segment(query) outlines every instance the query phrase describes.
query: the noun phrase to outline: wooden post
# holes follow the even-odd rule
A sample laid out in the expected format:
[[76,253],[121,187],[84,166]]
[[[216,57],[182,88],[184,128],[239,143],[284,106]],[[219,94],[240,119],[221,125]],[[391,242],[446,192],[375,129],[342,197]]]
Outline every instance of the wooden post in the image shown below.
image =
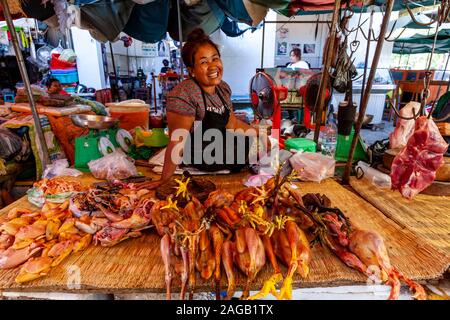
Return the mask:
[[[180,44],[179,48],[180,52],[180,81],[182,81],[184,80],[183,61],[181,56],[181,52],[183,43],[182,22],[181,15],[180,0],[177,0],[177,14],[178,24],[179,40]],[[170,48],[169,51],[170,53]]]
[[372,63],[367,83],[365,90],[362,94],[364,94],[360,107],[358,119],[355,125],[355,130],[351,146],[342,181],[343,184],[348,184],[352,166],[353,160],[354,155],[359,138],[360,132],[364,118],[370,94],[372,86],[376,73],[378,64],[385,38],[385,36],[393,6],[394,0],[388,0],[386,6],[386,12],[385,12],[380,30],[380,33]]
[[118,82],[119,80],[116,68],[114,54],[111,41],[109,43],[110,51],[112,64],[113,68],[113,71],[115,79],[114,84],[111,89],[112,89],[112,94],[114,102],[119,101],[118,86]]
[[334,4],[334,8],[330,33],[331,42],[330,40],[329,44],[328,49],[326,53],[326,57],[323,71],[321,77],[318,96],[318,102],[316,99],[315,109],[317,109],[315,122],[315,126],[314,141],[318,144],[319,137],[323,111],[325,102],[327,85],[329,80],[329,74],[328,74],[331,63],[330,57],[334,51],[334,46],[336,34],[336,27],[338,19],[341,4],[341,0],[336,0]]
[[264,53],[265,37],[265,22],[263,19],[263,23],[262,38],[262,42],[261,55],[261,59],[260,68],[262,69],[264,65]]
[[7,0],[0,0],[0,2],[3,8],[4,16],[11,34],[11,38],[22,79],[24,83],[32,114],[34,120],[34,124],[37,136],[42,149],[42,165],[43,171],[47,165],[52,164],[49,156],[48,149],[42,129],[39,116],[36,107],[33,96],[29,79],[26,68],[25,62],[21,51],[19,45],[17,36],[11,15],[9,7]]

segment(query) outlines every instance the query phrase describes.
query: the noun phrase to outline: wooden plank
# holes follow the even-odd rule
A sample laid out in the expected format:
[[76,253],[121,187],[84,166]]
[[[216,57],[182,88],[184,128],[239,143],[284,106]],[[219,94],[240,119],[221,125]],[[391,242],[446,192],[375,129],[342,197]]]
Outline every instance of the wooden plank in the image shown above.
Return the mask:
[[[0,290],[33,292],[46,291],[119,293],[134,292],[165,292],[164,269],[159,250],[159,238],[153,231],[147,231],[143,237],[125,241],[111,248],[90,246],[86,251],[72,255],[51,271],[49,275],[40,279],[21,285],[14,282],[18,269],[0,271]],[[384,238],[393,264],[407,276],[417,280],[438,279],[449,266],[449,257],[437,250],[407,229],[396,224],[377,209],[355,194],[330,179],[320,183],[300,183],[299,186],[304,193],[313,192],[326,193],[336,207],[341,208],[350,219],[354,225],[360,228],[377,230]],[[307,279],[294,278],[294,288],[346,285],[366,282],[366,277],[345,265],[326,248],[314,247],[312,253],[311,271]],[[219,176],[212,178],[219,188],[225,188],[234,192],[245,187],[240,183],[246,174]],[[263,282],[273,273],[268,262],[252,285],[252,290],[260,289]],[[212,281],[203,281],[197,275],[197,291],[213,291]],[[4,214],[14,207],[32,207],[24,197],[8,207],[0,211],[0,214]],[[245,281],[244,276],[236,270],[238,291]],[[178,293],[180,281],[176,279],[173,284],[173,291]],[[96,180],[86,175],[80,180],[90,183]],[[222,286],[226,286],[226,278],[223,274]],[[139,171],[147,171],[146,167]],[[282,273],[287,274],[284,267]]]

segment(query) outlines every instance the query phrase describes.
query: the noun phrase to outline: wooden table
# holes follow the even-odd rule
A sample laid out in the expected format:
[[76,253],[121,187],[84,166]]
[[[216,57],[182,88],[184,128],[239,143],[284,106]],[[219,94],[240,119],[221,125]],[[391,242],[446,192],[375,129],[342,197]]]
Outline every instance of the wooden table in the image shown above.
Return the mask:
[[[45,277],[20,285],[14,282],[18,269],[0,271],[0,291],[33,292],[108,293],[121,294],[154,292],[159,294],[165,291],[163,264],[159,252],[159,237],[152,231],[139,238],[125,241],[111,248],[92,246],[82,252],[71,255]],[[408,277],[418,280],[438,279],[447,270],[449,263],[448,257],[427,243],[422,243],[418,237],[408,229],[399,226],[370,204],[354,193],[339,185],[336,181],[329,179],[319,183],[298,183],[304,193],[313,192],[325,193],[331,200],[334,206],[341,208],[355,226],[364,229],[374,229],[384,237],[393,264]],[[366,284],[366,277],[345,265],[327,249],[315,246],[312,251],[311,271],[306,280],[296,276],[293,283],[294,288],[323,287],[345,285]],[[241,183],[248,173],[208,177],[215,182],[218,188],[228,188],[234,190],[245,188]],[[260,272],[251,290],[259,290],[263,281],[269,277],[273,272],[268,263]],[[213,287],[212,281],[203,281],[197,276],[197,292],[211,292]],[[14,207],[31,207],[26,198],[22,198],[0,211],[0,215],[5,214]],[[79,178],[84,183],[91,183],[97,181],[88,173]],[[245,281],[244,276],[236,270],[237,278],[237,291]],[[138,167],[139,172],[151,177],[156,177],[148,168]],[[173,286],[173,292],[178,292],[179,281],[175,280]],[[223,274],[222,288],[226,288],[226,278]],[[286,275],[286,267],[281,269]]]

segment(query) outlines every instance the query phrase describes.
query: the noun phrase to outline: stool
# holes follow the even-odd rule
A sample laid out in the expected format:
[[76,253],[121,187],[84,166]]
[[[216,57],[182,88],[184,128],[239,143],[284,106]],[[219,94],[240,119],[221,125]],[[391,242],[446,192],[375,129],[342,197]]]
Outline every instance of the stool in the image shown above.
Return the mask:
[[14,94],[4,94],[3,97],[4,102],[8,102],[13,103],[15,102],[15,99]]

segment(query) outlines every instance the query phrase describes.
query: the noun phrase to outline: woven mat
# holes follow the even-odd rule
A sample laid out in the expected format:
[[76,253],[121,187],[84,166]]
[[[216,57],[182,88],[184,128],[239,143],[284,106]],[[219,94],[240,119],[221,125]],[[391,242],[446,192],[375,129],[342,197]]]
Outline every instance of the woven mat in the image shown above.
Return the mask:
[[[159,250],[159,237],[150,231],[144,236],[137,239],[127,240],[111,248],[96,247],[92,246],[83,252],[72,255],[51,271],[49,275],[40,279],[21,285],[15,284],[14,279],[18,272],[17,269],[0,271],[0,291],[47,291],[119,293],[134,292],[165,292],[164,269]],[[407,276],[417,280],[435,279],[441,277],[449,265],[449,259],[442,253],[423,241],[407,229],[400,227],[363,199],[332,180],[326,180],[320,184],[314,183],[304,183],[298,184],[304,192],[321,192],[327,194],[335,206],[340,207],[357,227],[376,230],[384,237],[393,264]],[[312,252],[311,271],[307,279],[294,278],[293,287],[312,287],[357,284],[364,284],[366,279],[363,275],[347,267],[327,249],[315,247]],[[245,174],[222,177],[218,176],[212,178],[218,186],[234,192],[243,188],[241,182]],[[273,272],[268,262],[264,269],[260,271],[251,288],[260,289],[263,283]],[[203,281],[197,276],[197,291],[213,291],[212,281]],[[7,208],[0,211],[2,215],[13,207],[30,207],[24,197]],[[238,291],[245,281],[245,277],[236,269]],[[179,292],[179,279],[173,281],[173,292]],[[223,274],[222,287],[226,288],[226,278]],[[82,179],[87,182],[93,179]],[[287,269],[283,268],[284,275]]]
[[352,178],[350,184],[356,192],[391,219],[397,223],[400,227],[407,228],[420,238],[428,242],[445,253],[450,256],[450,197],[425,195],[419,194],[411,200],[403,198],[398,191],[384,190],[376,187],[366,180]]

